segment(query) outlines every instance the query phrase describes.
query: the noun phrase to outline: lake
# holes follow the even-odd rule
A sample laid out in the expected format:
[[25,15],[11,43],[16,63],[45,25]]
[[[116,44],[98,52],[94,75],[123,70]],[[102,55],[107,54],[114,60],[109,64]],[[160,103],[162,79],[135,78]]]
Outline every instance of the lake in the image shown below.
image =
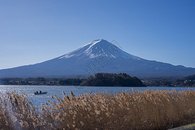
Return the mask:
[[[55,95],[55,94],[59,97],[63,98],[63,96],[62,92],[64,92],[67,94],[65,95],[70,95],[70,89],[74,94],[75,95],[79,95],[87,93],[89,93],[91,90],[93,93],[97,92],[106,91],[110,92],[115,93],[122,91],[131,91],[132,89],[133,88],[136,90],[138,89],[142,91],[149,89],[152,90],[169,90],[176,89],[177,91],[182,90],[186,90],[188,89],[195,90],[195,88],[189,87],[191,88],[186,87],[98,87],[74,86],[49,86],[23,85],[0,85],[0,92],[3,93],[15,91],[19,94],[26,94],[28,95],[28,99],[35,105],[37,106],[41,106],[41,103],[46,103],[48,99],[49,100],[56,100],[50,97]],[[34,95],[34,91],[35,93],[37,91],[48,92],[47,94],[41,95]]]

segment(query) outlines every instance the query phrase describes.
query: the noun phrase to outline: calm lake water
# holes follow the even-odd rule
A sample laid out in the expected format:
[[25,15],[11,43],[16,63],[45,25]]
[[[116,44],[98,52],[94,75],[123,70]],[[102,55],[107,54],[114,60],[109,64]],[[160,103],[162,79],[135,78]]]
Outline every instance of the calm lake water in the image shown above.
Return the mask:
[[[55,95],[55,94],[59,97],[63,98],[63,96],[62,92],[64,92],[67,94],[65,95],[70,95],[70,89],[74,94],[75,95],[79,95],[83,94],[88,93],[91,91],[94,93],[97,92],[106,91],[110,92],[115,93],[122,91],[131,91],[132,89],[133,88],[136,90],[138,89],[142,91],[149,89],[152,90],[169,90],[176,89],[177,91],[182,90],[186,90],[188,89],[195,90],[195,88],[182,87],[89,87],[71,86],[40,86],[22,85],[0,85],[0,93],[4,93],[9,92],[16,91],[16,93],[21,94],[26,94],[28,95],[28,99],[35,105],[40,107],[41,103],[46,103],[48,99],[49,100],[56,100],[50,97]],[[47,94],[41,95],[34,95],[34,91],[35,93],[37,91],[48,92]]]

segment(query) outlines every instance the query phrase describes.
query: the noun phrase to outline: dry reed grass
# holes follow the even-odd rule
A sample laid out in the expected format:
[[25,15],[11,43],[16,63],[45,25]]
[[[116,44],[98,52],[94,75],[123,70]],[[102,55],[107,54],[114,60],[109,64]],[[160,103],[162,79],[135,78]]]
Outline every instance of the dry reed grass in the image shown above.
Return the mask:
[[184,124],[191,123],[195,121],[195,91],[190,90],[177,92],[176,90],[168,91],[170,90],[155,91],[151,90],[141,91],[133,91],[131,92],[122,92],[115,94],[110,93],[106,92],[98,93],[90,93],[78,96],[76,96],[71,92],[71,96],[66,96],[64,92],[64,98],[62,99],[56,96],[57,102],[51,101],[43,105],[38,109],[32,105],[25,95],[20,96],[14,92],[4,94],[0,94],[0,129],[70,129],[126,129],[131,130],[144,129],[166,129],[171,128],[172,124],[182,125]]

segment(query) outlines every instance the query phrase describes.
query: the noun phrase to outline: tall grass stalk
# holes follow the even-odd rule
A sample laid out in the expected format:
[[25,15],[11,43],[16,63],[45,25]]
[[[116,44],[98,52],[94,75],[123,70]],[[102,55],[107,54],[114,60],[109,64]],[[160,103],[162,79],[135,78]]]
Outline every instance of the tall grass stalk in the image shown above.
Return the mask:
[[57,102],[51,101],[48,100],[48,103],[44,104],[39,108],[33,106],[31,102],[27,99],[26,95],[19,95],[14,92],[4,94],[0,94],[0,129],[60,129],[126,129],[130,130],[149,129],[166,129],[171,128],[172,124],[182,125],[190,123],[195,122],[195,91],[189,90],[184,91],[168,90],[159,90],[155,91],[151,90],[141,91],[136,91],[132,90],[131,92],[120,92],[116,94],[106,92],[96,93],[90,93],[78,96],[75,96],[71,91],[69,96],[65,95],[65,92],[63,98],[60,98],[55,95]]

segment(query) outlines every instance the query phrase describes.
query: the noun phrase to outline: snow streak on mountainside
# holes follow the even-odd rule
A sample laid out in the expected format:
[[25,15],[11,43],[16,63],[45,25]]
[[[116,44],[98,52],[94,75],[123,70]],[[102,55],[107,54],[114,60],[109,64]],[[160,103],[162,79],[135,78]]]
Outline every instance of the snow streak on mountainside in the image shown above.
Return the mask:
[[99,40],[95,40],[76,50],[61,56],[54,59],[50,60],[40,63],[32,65],[24,66],[8,69],[0,70],[0,78],[5,77],[50,77],[73,77],[85,75],[89,76],[99,72],[110,73],[125,73],[129,74],[133,76],[142,77],[168,77],[172,76],[177,77],[181,77],[195,74],[195,68],[188,68],[181,66],[176,66],[166,63],[159,62],[146,60],[133,55],[129,54],[125,52],[115,45],[105,40],[101,39]]

